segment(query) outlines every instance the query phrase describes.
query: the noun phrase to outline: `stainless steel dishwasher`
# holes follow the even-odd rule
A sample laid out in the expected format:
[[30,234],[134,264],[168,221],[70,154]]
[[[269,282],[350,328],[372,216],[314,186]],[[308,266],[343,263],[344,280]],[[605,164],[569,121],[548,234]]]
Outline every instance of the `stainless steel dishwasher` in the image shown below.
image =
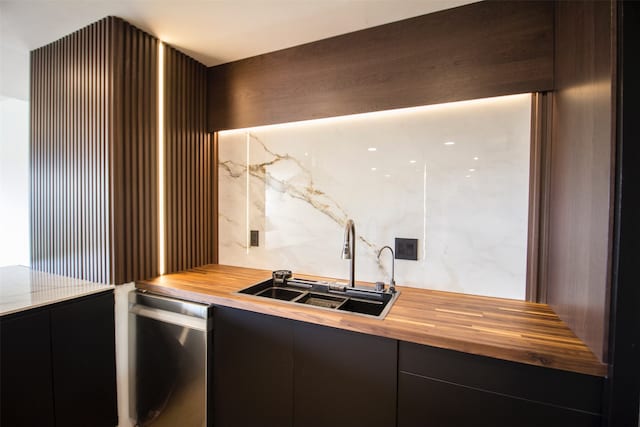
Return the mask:
[[175,299],[135,290],[129,294],[129,350],[130,390],[130,414],[138,426],[206,427],[212,425],[212,417],[208,416],[207,400],[210,395],[212,373],[211,364],[213,339],[211,306]]

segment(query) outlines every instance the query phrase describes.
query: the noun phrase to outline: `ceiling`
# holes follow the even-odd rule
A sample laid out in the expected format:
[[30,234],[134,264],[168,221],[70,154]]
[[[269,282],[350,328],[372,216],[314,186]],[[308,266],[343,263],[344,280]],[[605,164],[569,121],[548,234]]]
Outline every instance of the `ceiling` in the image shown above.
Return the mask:
[[0,0],[0,42],[14,49],[28,51],[52,42],[108,15],[118,16],[190,55],[208,66],[232,61],[403,19],[474,2],[470,0]]

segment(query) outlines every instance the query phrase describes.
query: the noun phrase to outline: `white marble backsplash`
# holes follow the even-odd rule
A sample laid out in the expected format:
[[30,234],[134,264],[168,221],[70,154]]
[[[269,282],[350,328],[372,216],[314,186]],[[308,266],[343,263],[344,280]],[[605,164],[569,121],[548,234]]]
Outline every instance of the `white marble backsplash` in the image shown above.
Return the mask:
[[[400,285],[520,299],[525,297],[527,245],[531,96],[526,94],[348,117],[219,133],[219,263],[224,264],[269,269],[290,269],[294,271],[346,279],[350,262],[340,258],[346,219],[352,218],[356,225],[356,280],[389,282],[390,256],[385,252],[380,263],[375,255],[384,244],[394,247],[394,237],[419,239],[418,261],[396,260],[396,282]],[[249,230],[259,230],[261,246],[249,247]]]

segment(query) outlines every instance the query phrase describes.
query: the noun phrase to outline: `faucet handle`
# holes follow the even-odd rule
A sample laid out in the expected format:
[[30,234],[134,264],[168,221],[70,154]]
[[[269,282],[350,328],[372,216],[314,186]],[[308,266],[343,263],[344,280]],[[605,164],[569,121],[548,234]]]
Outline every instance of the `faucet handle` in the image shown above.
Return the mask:
[[277,270],[272,272],[272,276],[273,282],[276,285],[284,285],[286,284],[286,280],[291,278],[293,273],[289,270]]
[[381,282],[379,281],[375,283],[375,287],[376,291],[380,292],[384,292],[385,285],[384,282]]

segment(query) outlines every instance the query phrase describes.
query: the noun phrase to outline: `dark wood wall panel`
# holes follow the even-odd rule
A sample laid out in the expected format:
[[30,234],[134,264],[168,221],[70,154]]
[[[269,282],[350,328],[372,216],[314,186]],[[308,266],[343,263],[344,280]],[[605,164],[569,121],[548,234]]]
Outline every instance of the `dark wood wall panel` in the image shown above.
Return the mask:
[[214,262],[215,251],[214,228],[218,217],[214,213],[214,204],[215,154],[213,137],[206,132],[207,78],[207,68],[202,64],[168,46],[165,49],[165,102],[164,106],[165,116],[164,154],[165,160],[165,204],[166,272],[168,273]]
[[157,39],[119,19],[115,18],[111,20],[114,29],[111,44],[116,80],[113,103],[113,160],[111,174],[114,186],[112,194],[113,208],[113,237],[114,277],[116,283],[124,283],[143,278],[153,277],[159,274],[158,231],[158,45]]
[[553,2],[547,1],[481,2],[384,25],[210,68],[209,127],[212,131],[302,120],[518,93],[551,90],[553,86]]
[[552,139],[551,154],[547,300],[557,313],[592,350],[602,360],[606,360],[611,246],[610,239],[612,213],[613,157],[612,118],[614,114],[613,91],[614,52],[612,48],[611,2],[574,1],[556,3],[555,75],[557,91],[554,95],[552,119]]
[[108,170],[110,163],[108,151],[110,145],[109,122],[110,91],[113,85],[113,75],[110,71],[108,35],[110,28],[107,20],[103,20],[31,53],[31,234],[32,238],[31,259],[33,268],[58,274],[102,282],[110,282],[111,236],[111,225],[108,219],[110,186]]
[[637,115],[640,109],[640,57],[640,2],[616,2],[616,54],[617,58],[616,147],[616,190],[612,284],[611,289],[611,312],[608,358],[610,367],[607,382],[608,395],[605,404],[610,426],[640,426],[640,329],[640,293],[638,264],[640,260],[640,199],[637,192],[640,187],[640,143],[640,122]]
[[156,92],[157,45],[154,39],[118,18],[108,17],[31,53],[31,262],[34,269],[105,283],[120,283],[158,275],[156,177],[157,113]]

